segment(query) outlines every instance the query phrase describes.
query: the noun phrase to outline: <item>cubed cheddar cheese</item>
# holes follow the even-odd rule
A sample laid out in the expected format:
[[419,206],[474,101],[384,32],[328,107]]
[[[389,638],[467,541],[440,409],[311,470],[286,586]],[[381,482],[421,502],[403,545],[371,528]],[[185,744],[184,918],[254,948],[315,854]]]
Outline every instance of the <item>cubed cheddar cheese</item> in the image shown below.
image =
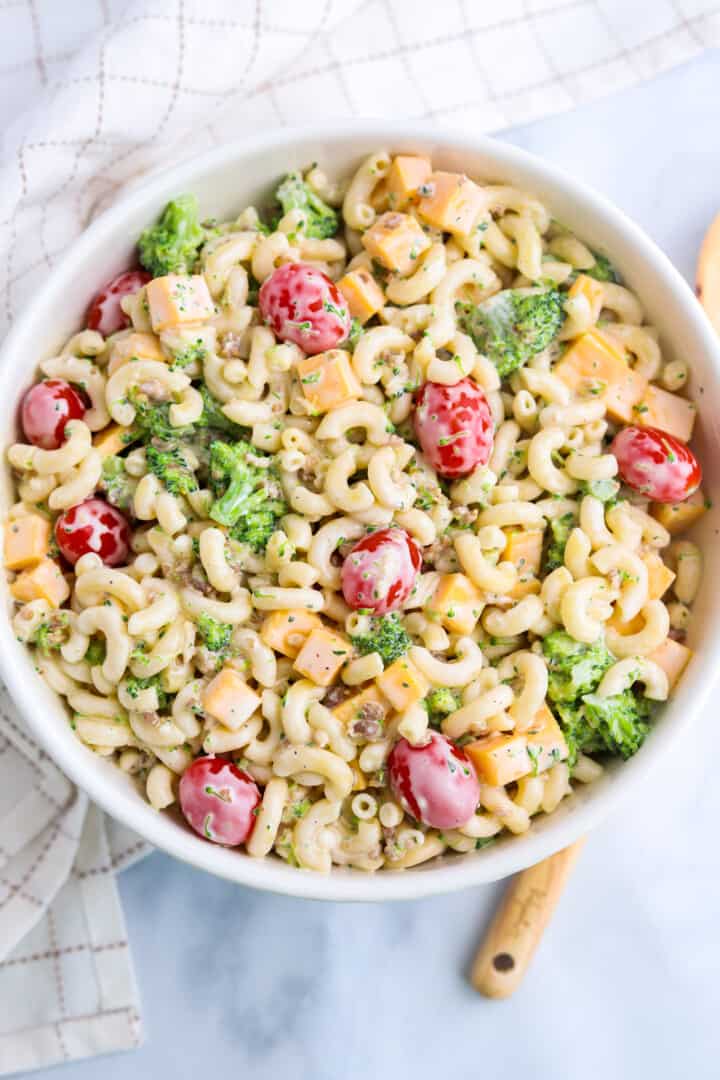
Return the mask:
[[690,441],[698,409],[693,402],[654,385],[649,385],[642,398],[634,408],[635,422],[641,426],[657,428],[674,436],[684,442]]
[[650,514],[674,536],[687,530],[701,518],[708,508],[709,504],[707,498],[700,489],[682,502],[674,504],[652,503],[650,507]]
[[159,339],[152,333],[132,331],[115,341],[112,348],[108,365],[108,373],[112,374],[120,367],[131,360],[148,360],[165,361],[166,357],[162,350]]
[[419,201],[419,213],[431,226],[452,233],[463,235],[469,234],[487,206],[486,197],[480,187],[465,175],[451,172],[436,171],[432,173],[424,183],[423,188],[426,192]]
[[265,618],[260,629],[261,640],[268,646],[277,652],[292,659],[297,656],[310,633],[323,627],[322,620],[316,614],[303,609],[276,610]]
[[481,781],[494,786],[503,786],[531,773],[543,772],[557,762],[568,758],[568,747],[557,722],[547,706],[543,704],[536,717],[532,729],[523,734],[493,734],[468,744],[464,748],[473,763]]
[[470,634],[476,625],[484,606],[482,595],[469,577],[462,573],[442,574],[434,591],[426,605],[426,610],[429,617],[438,621],[450,632],[460,634]]
[[692,655],[692,651],[683,644],[669,637],[647,657],[664,670],[668,678],[670,690],[674,688],[682,675]]
[[312,631],[308,636],[293,664],[295,670],[319,686],[329,686],[334,680],[341,668],[352,655],[352,647],[347,639],[322,626]]
[[203,275],[186,275],[170,274],[162,277],[154,279],[147,284],[146,291],[150,312],[151,323],[154,331],[158,332],[181,325],[205,321],[213,316],[215,312],[214,305]]
[[419,256],[431,245],[431,241],[415,218],[407,214],[392,211],[381,215],[371,227],[362,235],[362,242],[368,253],[387,269],[403,275],[409,274],[413,269]]
[[647,380],[628,365],[620,345],[598,330],[592,330],[580,335],[553,369],[553,373],[581,397],[596,397],[604,402],[611,418],[622,422],[631,423],[636,415],[634,408],[641,400],[647,389]]
[[397,155],[393,160],[387,179],[388,201],[393,210],[403,210],[409,202],[416,198],[420,186],[424,184],[432,173],[432,168],[430,160],[424,156],[406,155]]
[[642,557],[648,571],[648,600],[661,599],[667,590],[672,584],[676,576],[670,568],[666,566],[661,557],[655,552],[649,552]]
[[502,555],[503,560],[513,563],[522,577],[529,575],[537,575],[540,569],[543,545],[544,530],[540,529],[519,530],[509,529],[505,531],[507,538],[506,545]]
[[366,706],[371,706],[370,713],[383,724],[389,710],[389,704],[376,685],[372,684],[360,692],[347,698],[332,709],[333,714],[345,729],[349,729],[354,721],[365,719],[364,711]]
[[361,266],[348,272],[337,282],[337,286],[347,302],[351,316],[363,324],[384,307],[385,301],[384,292],[367,268]]
[[50,535],[50,522],[45,518],[37,514],[29,514],[10,520],[6,523],[4,539],[4,559],[6,568],[10,570],[20,570],[34,565],[47,555]]
[[568,291],[568,299],[574,299],[579,296],[583,296],[587,301],[591,314],[592,324],[596,323],[600,315],[603,305],[604,291],[602,283],[588,275],[580,273]]
[[314,413],[323,413],[359,398],[362,391],[361,385],[352,367],[348,352],[341,349],[334,349],[323,353],[307,356],[297,362],[296,368],[304,396],[311,406]]
[[47,557],[41,559],[35,566],[20,573],[10,587],[10,591],[14,598],[23,602],[28,602],[39,599],[44,599],[52,607],[59,608],[70,595],[70,589],[59,565],[53,560]]
[[133,428],[114,423],[93,436],[93,447],[100,452],[102,458],[117,455],[140,436],[133,434]]
[[424,698],[430,689],[428,681],[408,657],[402,657],[393,663],[375,680],[380,691],[396,711],[401,712],[406,710],[412,705]]
[[234,730],[251,717],[261,704],[260,696],[247,684],[236,670],[226,667],[217,674],[206,687],[202,695],[202,705],[205,712],[229,729]]

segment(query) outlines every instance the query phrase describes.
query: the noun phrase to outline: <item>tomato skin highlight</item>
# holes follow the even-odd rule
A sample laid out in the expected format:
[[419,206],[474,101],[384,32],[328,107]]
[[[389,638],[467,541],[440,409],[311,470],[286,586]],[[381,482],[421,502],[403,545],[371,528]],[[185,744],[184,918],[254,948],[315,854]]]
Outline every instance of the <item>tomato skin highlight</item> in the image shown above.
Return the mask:
[[338,347],[350,334],[351,320],[347,303],[335,284],[319,269],[304,263],[286,263],[277,268],[263,284],[259,292],[259,306],[265,321],[281,341],[294,343],[308,355],[313,355]]
[[30,443],[45,450],[54,450],[59,448],[65,440],[64,433],[66,424],[72,420],[82,420],[87,410],[86,404],[82,396],[72,385],[61,379],[47,379],[33,385],[25,394],[21,406],[21,424],[25,436]]
[[122,309],[121,302],[125,296],[136,292],[152,279],[152,275],[143,270],[129,270],[119,274],[100,289],[88,306],[86,317],[86,325],[88,329],[97,331],[106,337],[130,326],[131,320]]
[[620,475],[624,483],[653,501],[663,503],[678,503],[689,497],[700,485],[702,478],[701,466],[693,453],[687,445],[668,433],[655,428],[630,426],[620,430],[611,444],[610,451],[617,460]]
[[256,820],[255,812],[261,801],[260,790],[252,777],[224,758],[218,757],[201,757],[192,762],[184,772],[180,780],[179,789],[180,808],[187,822],[199,835],[212,842],[227,846],[237,846],[247,842],[254,828]]
[[480,796],[480,785],[473,765],[465,753],[442,734],[434,731],[429,733],[429,742],[419,746],[413,746],[403,738],[396,743],[388,759],[390,785],[396,797],[406,811],[423,824],[436,828],[447,829],[457,828],[470,820],[478,805]]
[[382,615],[400,608],[409,597],[422,564],[422,555],[419,547],[406,531],[397,527],[391,527],[371,533],[358,541],[346,557],[341,570],[342,591],[347,604],[355,610],[366,610],[375,615]]
[[423,384],[417,394],[413,423],[423,453],[437,473],[443,477],[452,478],[466,476],[479,466],[487,464],[493,449],[494,424],[488,401],[482,389],[469,377],[452,386],[429,382]]
[[99,555],[105,565],[111,567],[123,564],[130,553],[131,533],[128,521],[118,509],[98,497],[92,497],[63,512],[55,523],[55,538],[62,555],[73,566],[84,554],[93,553]]

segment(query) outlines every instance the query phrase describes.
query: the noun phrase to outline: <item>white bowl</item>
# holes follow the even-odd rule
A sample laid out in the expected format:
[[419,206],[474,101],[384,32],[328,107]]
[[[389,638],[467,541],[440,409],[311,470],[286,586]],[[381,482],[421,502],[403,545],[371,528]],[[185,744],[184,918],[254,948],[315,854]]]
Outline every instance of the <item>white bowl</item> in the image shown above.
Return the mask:
[[[86,305],[99,286],[129,264],[136,237],[172,196],[188,191],[197,193],[204,214],[226,218],[268,193],[282,173],[318,161],[329,173],[350,171],[362,156],[375,149],[430,153],[437,166],[519,186],[541,198],[556,217],[594,247],[610,255],[660,331],[665,354],[686,357],[694,372],[691,390],[700,407],[698,450],[706,472],[705,490],[714,491],[720,455],[720,348],[710,325],[686,282],[642,231],[602,197],[534,156],[490,139],[416,129],[375,121],[281,131],[227,146],[169,169],[134,189],[87,229],[16,323],[0,352],[0,401],[4,402],[1,433],[3,446],[17,438],[15,404],[33,379],[37,363],[52,353],[81,325]],[[527,835],[504,838],[488,849],[464,856],[446,856],[413,870],[369,874],[338,869],[324,876],[291,868],[279,859],[254,860],[242,853],[205,842],[171,816],[154,812],[121,771],[84,747],[71,730],[64,707],[35,672],[29,653],[15,639],[8,619],[0,619],[0,674],[34,735],[60,767],[104,809],[158,847],[194,865],[245,885],[308,898],[373,901],[416,898],[495,880],[533,864],[577,839],[602,820],[686,731],[708,697],[719,655],[720,605],[714,603],[713,580],[720,580],[720,545],[715,541],[720,511],[706,513],[698,532],[706,560],[705,581],[694,619],[695,658],[646,743],[632,760],[612,766],[598,783],[579,789],[551,815],[539,817]],[[7,468],[2,479],[3,514],[13,498]]]

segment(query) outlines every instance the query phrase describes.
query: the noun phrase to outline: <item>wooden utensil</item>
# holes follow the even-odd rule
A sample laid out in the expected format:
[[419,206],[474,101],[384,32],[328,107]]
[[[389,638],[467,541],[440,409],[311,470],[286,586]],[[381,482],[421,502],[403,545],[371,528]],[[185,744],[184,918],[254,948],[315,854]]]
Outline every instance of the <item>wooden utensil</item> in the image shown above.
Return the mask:
[[585,842],[584,838],[515,876],[503,897],[473,963],[470,976],[473,986],[485,996],[496,999],[507,998],[517,989],[527,970],[544,931],[558,902],[567,879]]

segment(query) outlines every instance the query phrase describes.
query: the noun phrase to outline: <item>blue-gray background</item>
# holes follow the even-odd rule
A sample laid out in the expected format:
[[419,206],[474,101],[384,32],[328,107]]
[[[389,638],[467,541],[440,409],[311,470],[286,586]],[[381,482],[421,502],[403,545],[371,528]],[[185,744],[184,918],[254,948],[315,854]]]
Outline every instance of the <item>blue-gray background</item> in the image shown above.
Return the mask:
[[[481,999],[467,984],[467,967],[502,885],[442,898],[387,906],[319,904],[260,894],[214,879],[157,853],[124,874],[120,884],[144,1007],[147,1043],[138,1051],[33,1074],[40,1080],[60,1075],[67,1080],[134,1080],[138,1077],[240,1077],[255,1080],[405,1080],[525,1078],[583,1080],[715,1078],[720,1075],[720,946],[717,923],[720,901],[718,746],[713,705],[696,731],[702,747],[671,761],[589,841],[523,988],[506,1004]],[[720,206],[720,54],[712,53],[653,82],[569,114],[503,133],[501,137],[541,155],[607,194],[647,230],[690,280],[703,231]]]

